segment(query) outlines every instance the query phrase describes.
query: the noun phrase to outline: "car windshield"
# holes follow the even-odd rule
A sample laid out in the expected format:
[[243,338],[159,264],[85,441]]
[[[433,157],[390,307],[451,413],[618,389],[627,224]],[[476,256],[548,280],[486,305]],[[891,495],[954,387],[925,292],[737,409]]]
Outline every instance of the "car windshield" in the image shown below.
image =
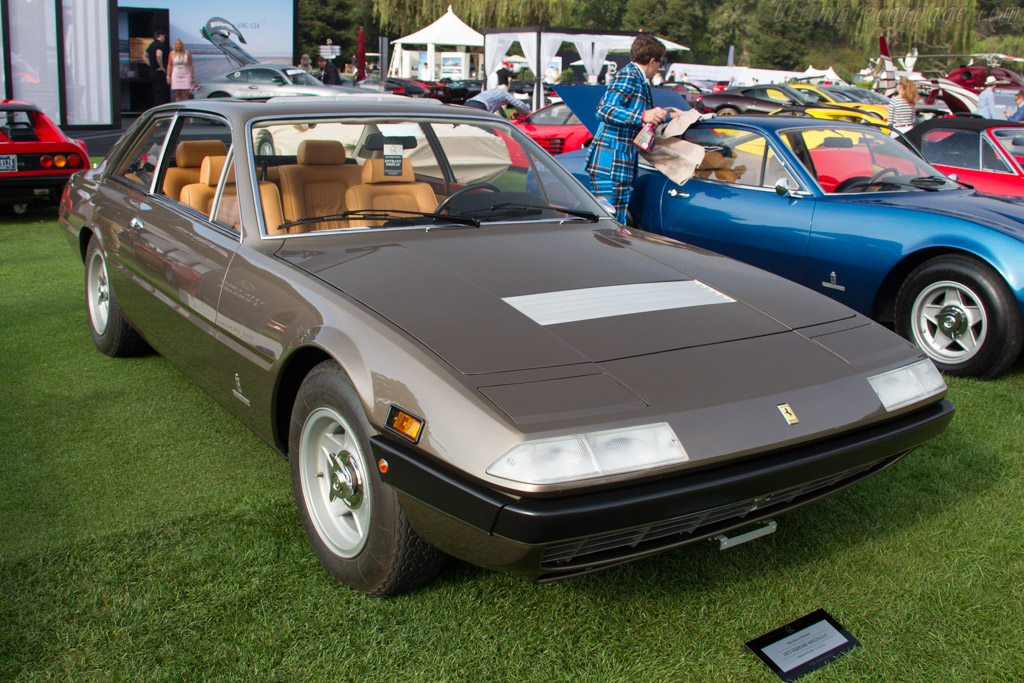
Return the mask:
[[285,73],[291,83],[298,85],[305,85],[310,86],[319,85],[323,85],[322,83],[305,71],[300,69],[287,69]]
[[823,126],[794,128],[780,132],[780,137],[826,193],[849,193],[911,191],[935,191],[956,189],[961,187],[888,135],[875,129]]
[[538,220],[597,220],[608,215],[578,182],[517,129],[501,121],[432,118],[344,117],[301,118],[256,122],[250,130],[266,232],[273,235],[373,227],[378,228],[465,226]]

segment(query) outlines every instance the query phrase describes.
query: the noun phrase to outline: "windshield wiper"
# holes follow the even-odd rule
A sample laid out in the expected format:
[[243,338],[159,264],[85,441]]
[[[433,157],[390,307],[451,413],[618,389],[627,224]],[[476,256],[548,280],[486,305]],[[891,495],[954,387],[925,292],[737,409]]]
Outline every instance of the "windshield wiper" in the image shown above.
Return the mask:
[[515,216],[525,216],[538,214],[545,210],[552,210],[588,220],[590,223],[599,221],[599,216],[591,212],[560,207],[548,204],[534,204],[511,202],[497,203],[491,206],[460,213],[460,215],[475,214],[498,211],[504,209],[512,209],[516,211],[506,211],[504,215]]
[[925,189],[930,189],[944,186],[948,182],[954,182],[945,177],[936,175],[929,176],[921,176],[913,178],[909,181],[911,185]]
[[[471,217],[418,211],[391,209],[360,209],[346,211],[334,214],[305,218],[283,223],[279,228],[284,229],[294,226],[312,224],[346,219],[356,217],[371,220],[411,220],[418,217],[428,217],[437,220],[475,227],[480,227],[480,220]],[[403,214],[401,217],[393,214]]]

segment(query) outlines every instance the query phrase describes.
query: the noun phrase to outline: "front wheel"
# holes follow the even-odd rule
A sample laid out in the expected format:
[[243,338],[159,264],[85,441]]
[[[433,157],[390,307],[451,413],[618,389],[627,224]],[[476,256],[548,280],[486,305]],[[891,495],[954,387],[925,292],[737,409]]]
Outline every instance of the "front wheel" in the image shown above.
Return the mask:
[[148,346],[141,336],[128,322],[122,312],[110,285],[106,260],[98,239],[92,236],[87,247],[85,280],[87,303],[91,334],[97,348],[107,356],[120,357],[137,355],[147,350]]
[[292,411],[289,441],[289,456],[294,495],[306,535],[320,563],[332,577],[354,589],[374,597],[394,595],[417,588],[434,578],[443,565],[445,555],[421,540],[408,523],[394,491],[380,481],[368,438],[373,431],[366,418],[358,396],[338,364],[333,361],[325,361],[313,369],[302,383]]
[[986,264],[965,256],[944,256],[927,261],[913,270],[898,292],[895,307],[896,331],[919,346],[935,363],[939,369],[953,375],[989,379],[1001,375],[1016,361],[1024,344],[1024,322],[1014,296],[998,273]]

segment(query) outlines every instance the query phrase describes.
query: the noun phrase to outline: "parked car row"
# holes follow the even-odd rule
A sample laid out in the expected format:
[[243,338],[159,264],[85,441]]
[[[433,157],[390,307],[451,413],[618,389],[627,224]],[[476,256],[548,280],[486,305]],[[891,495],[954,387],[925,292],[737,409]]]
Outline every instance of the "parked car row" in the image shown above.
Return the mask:
[[[1024,243],[1024,203],[963,187],[882,130],[844,122],[806,118],[737,116],[698,122],[683,137],[707,150],[693,177],[680,187],[658,172],[645,172],[638,178],[631,205],[638,227],[745,261],[810,287],[871,317],[894,325],[896,330],[920,347],[944,372],[991,378],[1004,373],[1019,357],[1024,338]],[[975,129],[974,153],[1009,163],[1016,142],[1024,142],[1016,127],[982,133]],[[926,149],[942,135],[946,144],[962,138],[940,126],[949,119],[938,119],[922,132]],[[559,161],[585,182],[584,152],[558,156]],[[566,100],[586,126],[594,131],[597,122],[586,106]]]

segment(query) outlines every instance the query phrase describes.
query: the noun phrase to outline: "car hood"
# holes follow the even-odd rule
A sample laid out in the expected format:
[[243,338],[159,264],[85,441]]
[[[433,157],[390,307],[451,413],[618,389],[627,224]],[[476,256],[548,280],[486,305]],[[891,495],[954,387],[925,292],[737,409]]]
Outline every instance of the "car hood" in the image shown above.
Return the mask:
[[402,329],[463,374],[479,374],[605,361],[783,333],[798,328],[854,317],[852,310],[785,280],[710,252],[642,233],[577,224],[560,226],[529,224],[517,226],[489,225],[476,229],[370,231],[343,237],[312,235],[283,243],[276,256],[346,293]]
[[1017,198],[990,195],[972,190],[951,190],[936,192],[926,192],[888,193],[881,195],[850,198],[853,203],[898,207],[956,218],[982,224],[1009,234],[1019,239],[1024,239],[1024,203]]
[[[598,106],[608,86],[592,85],[590,86],[559,86],[556,92],[593,136],[596,134],[599,123],[596,112]],[[652,95],[656,106],[667,108],[673,107],[682,111],[687,111],[691,109],[683,94],[663,88],[652,88]]]

